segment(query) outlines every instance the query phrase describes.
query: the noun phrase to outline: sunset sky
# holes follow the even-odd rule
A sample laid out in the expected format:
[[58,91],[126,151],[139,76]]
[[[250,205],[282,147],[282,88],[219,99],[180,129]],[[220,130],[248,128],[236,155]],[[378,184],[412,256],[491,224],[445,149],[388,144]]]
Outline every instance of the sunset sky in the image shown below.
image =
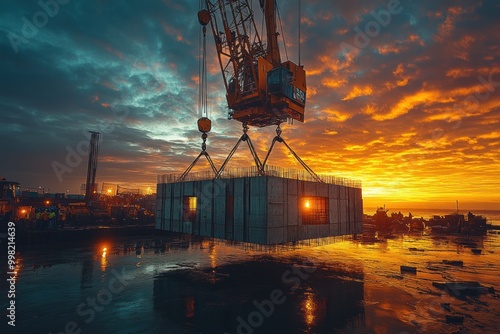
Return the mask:
[[[305,122],[283,126],[283,137],[315,171],[362,181],[365,206],[453,208],[456,200],[469,208],[500,209],[500,2],[494,1],[375,1],[352,0],[348,1],[301,1],[301,61],[306,69],[308,90]],[[96,182],[107,182],[133,187],[155,187],[157,174],[182,172],[200,151],[201,139],[197,127],[199,24],[196,17],[200,1],[178,1],[58,0],[46,0],[48,16],[38,1],[3,0],[0,5],[0,74],[1,152],[0,177],[20,182],[23,187],[43,187],[51,192],[79,193],[86,176],[87,156],[77,153],[85,151],[88,129],[103,133]],[[209,99],[212,128],[207,147],[216,165],[220,165],[241,134],[241,123],[227,119],[225,94],[212,36],[208,36]],[[278,1],[289,60],[298,61],[298,0]],[[250,135],[262,157],[270,145],[275,128],[250,129]],[[278,146],[268,162],[273,165],[300,168],[282,146]],[[243,145],[230,166],[246,166],[252,163],[248,150]],[[65,172],[58,176],[53,167],[66,165]],[[393,15],[383,16],[388,7],[392,7]],[[68,151],[76,152],[67,164]]]

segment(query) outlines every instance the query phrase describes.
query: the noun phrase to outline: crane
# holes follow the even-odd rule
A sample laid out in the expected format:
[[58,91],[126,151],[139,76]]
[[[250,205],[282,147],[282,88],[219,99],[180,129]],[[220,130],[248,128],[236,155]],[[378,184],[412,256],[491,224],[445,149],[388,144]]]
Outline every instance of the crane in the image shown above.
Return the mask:
[[[263,42],[256,25],[252,8],[248,0],[204,0],[205,7],[198,12],[198,20],[202,27],[203,36],[200,79],[199,104],[202,116],[198,121],[198,128],[202,135],[202,150],[198,156],[178,180],[183,181],[201,156],[205,156],[215,174],[215,178],[221,178],[227,164],[242,142],[246,142],[249,148],[260,175],[266,175],[265,167],[271,152],[276,142],[283,143],[297,160],[318,182],[323,182],[318,176],[291,148],[281,136],[280,123],[296,120],[304,123],[304,111],[306,100],[306,73],[302,65],[298,65],[291,61],[281,61],[276,20],[276,0],[259,0],[266,26],[266,43]],[[242,122],[244,132],[219,169],[215,167],[206,149],[207,134],[211,128],[211,122],[207,116],[206,41],[206,27],[210,23],[225,87],[229,110],[229,118]],[[276,125],[276,135],[262,163],[248,135],[248,126],[264,127]]]
[[97,169],[98,156],[99,148],[99,141],[100,133],[93,131],[89,131],[90,134],[89,153],[87,174],[85,196],[85,200],[88,204],[97,198],[97,189],[95,181]]
[[306,77],[304,67],[289,60],[282,62],[279,51],[275,0],[258,0],[265,19],[266,35],[266,43],[263,42],[256,25],[252,9],[248,0],[205,0],[206,8],[201,10],[198,14],[198,18],[201,24],[205,26],[210,22],[225,87],[230,119],[235,119],[245,125],[263,127],[279,124],[288,120],[296,120],[304,123],[304,111],[306,100]]

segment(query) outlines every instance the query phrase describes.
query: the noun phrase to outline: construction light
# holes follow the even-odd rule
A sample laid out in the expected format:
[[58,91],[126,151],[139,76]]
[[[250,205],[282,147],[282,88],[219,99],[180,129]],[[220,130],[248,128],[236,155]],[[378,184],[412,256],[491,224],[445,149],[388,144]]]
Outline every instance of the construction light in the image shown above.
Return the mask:
[[310,208],[310,202],[311,201],[307,200],[305,202],[305,208],[308,209]]

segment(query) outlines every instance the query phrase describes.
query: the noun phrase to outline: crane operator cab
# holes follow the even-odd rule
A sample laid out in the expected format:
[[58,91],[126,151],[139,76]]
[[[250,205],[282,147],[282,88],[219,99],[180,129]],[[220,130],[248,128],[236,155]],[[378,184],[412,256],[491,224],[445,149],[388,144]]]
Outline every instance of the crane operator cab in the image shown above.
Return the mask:
[[271,100],[271,104],[277,106],[282,106],[282,110],[288,117],[304,123],[304,108],[306,100],[305,72],[301,66],[300,67],[290,61],[286,61],[281,67],[274,68],[267,73],[267,92]]

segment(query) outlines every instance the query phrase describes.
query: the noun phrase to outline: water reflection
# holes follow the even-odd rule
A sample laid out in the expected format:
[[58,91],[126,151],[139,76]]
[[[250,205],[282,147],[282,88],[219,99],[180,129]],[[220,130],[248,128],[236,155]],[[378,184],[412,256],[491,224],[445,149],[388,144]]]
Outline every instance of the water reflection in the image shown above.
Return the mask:
[[[442,293],[432,285],[432,281],[477,281],[484,285],[500,289],[498,258],[500,251],[500,235],[465,239],[443,236],[402,236],[382,242],[368,243],[358,240],[314,247],[283,248],[274,247],[267,251],[246,245],[240,246],[211,241],[194,241],[180,238],[160,239],[156,236],[115,240],[75,247],[61,246],[50,251],[43,248],[22,253],[23,263],[19,273],[18,289],[19,313],[19,328],[26,331],[60,332],[69,320],[76,320],[84,332],[98,332],[105,327],[111,332],[147,333],[151,332],[188,333],[237,333],[239,328],[245,333],[254,328],[254,333],[349,333],[452,332],[458,330],[457,326],[446,323],[445,316],[454,313],[467,314],[462,328],[472,332],[479,327],[488,330],[497,328],[500,306],[497,292],[467,298],[466,302]],[[94,321],[88,324],[74,310],[89,298],[98,298],[102,289],[109,289],[110,279],[127,276],[124,290],[113,295],[113,300],[98,313]],[[417,267],[417,274],[410,276],[399,273],[402,264]],[[450,265],[442,260],[463,261],[463,266]],[[482,249],[482,255],[473,255],[471,246]],[[36,327],[27,320],[37,318]],[[450,312],[443,308],[442,304],[449,305]],[[52,321],[56,314],[60,319],[56,322]]]
[[156,276],[153,285],[153,303],[155,312],[171,321],[181,321],[186,323],[196,331],[207,333],[236,333],[239,327],[243,332],[258,328],[258,332],[269,333],[303,332],[329,332],[343,328],[348,324],[362,326],[364,321],[362,273],[357,273],[356,277],[350,277],[351,274],[325,266],[306,275],[308,267],[297,266],[297,263],[303,263],[304,259],[292,262],[265,256],[255,260],[222,265],[217,267],[198,270],[179,270],[166,272]]
[[100,260],[101,268],[101,272],[104,273],[108,265],[107,255],[107,251],[108,251],[107,247],[104,247],[102,250],[102,254]]
[[94,265],[94,261],[93,254],[91,253],[85,256],[82,262],[81,274],[80,287],[82,289],[86,289],[92,287],[93,275]]
[[314,295],[308,292],[304,295],[306,296],[303,302],[302,311],[303,309],[305,323],[306,323],[309,328],[313,325],[315,324],[316,317],[315,314],[317,309],[316,304],[314,300]]

